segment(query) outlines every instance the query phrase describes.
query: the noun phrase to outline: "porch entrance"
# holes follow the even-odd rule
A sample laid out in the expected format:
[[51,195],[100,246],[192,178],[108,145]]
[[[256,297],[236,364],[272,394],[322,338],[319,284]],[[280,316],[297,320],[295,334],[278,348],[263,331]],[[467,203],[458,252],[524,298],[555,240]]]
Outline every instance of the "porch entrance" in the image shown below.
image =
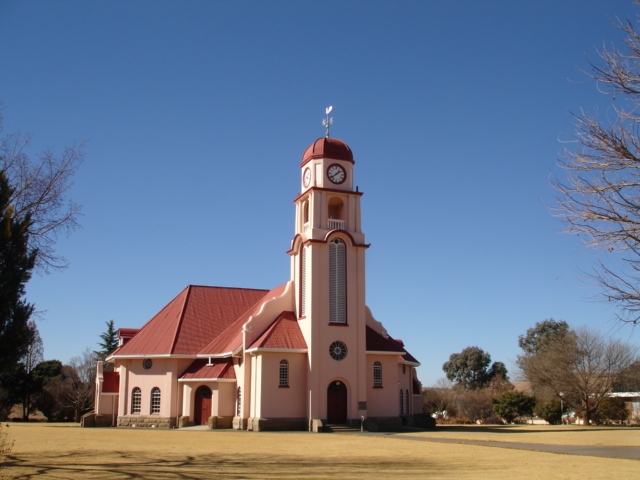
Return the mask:
[[196,390],[194,406],[194,425],[208,425],[208,420],[211,415],[212,393],[211,389],[207,386],[203,385]]
[[327,422],[330,424],[342,424],[347,423],[347,388],[343,381],[334,381],[329,386],[327,392]]

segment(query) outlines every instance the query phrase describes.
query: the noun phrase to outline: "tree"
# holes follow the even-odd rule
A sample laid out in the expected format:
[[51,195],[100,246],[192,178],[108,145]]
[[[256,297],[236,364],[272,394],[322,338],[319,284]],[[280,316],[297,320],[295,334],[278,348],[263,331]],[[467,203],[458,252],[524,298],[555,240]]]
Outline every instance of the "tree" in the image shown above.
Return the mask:
[[612,389],[615,392],[635,392],[640,391],[640,362],[636,362],[626,369],[622,371],[617,382],[614,385]]
[[591,416],[619,378],[622,372],[637,360],[636,349],[620,341],[606,338],[600,334],[583,328],[569,331],[566,335],[548,342],[534,355],[522,356],[518,358],[518,363],[523,372],[534,387],[545,387],[553,391],[556,396],[581,412],[587,425]]
[[88,348],[79,356],[73,357],[70,361],[68,366],[64,366],[62,370],[69,388],[66,397],[69,405],[73,407],[74,415],[74,421],[79,422],[82,415],[92,410],[94,405],[94,391],[96,368],[96,361],[92,351]]
[[442,368],[449,380],[468,389],[479,389],[489,384],[494,377],[501,376],[505,379],[507,378],[507,370],[503,363],[499,362],[494,362],[490,368],[491,359],[490,354],[485,352],[477,346],[464,348],[462,352],[451,355],[448,362],[444,363]]
[[31,218],[28,213],[19,217],[10,202],[13,192],[7,181],[5,173],[0,169],[0,416],[6,415],[8,409],[15,401],[15,391],[16,377],[19,373],[19,360],[27,353],[29,345],[33,342],[33,331],[29,328],[28,323],[35,307],[24,299],[25,285],[31,277],[31,273],[35,263],[37,251],[29,247],[29,237],[28,230],[31,224]]
[[422,394],[423,400],[423,407],[424,413],[431,414],[439,414],[443,415],[443,412],[447,412],[447,415],[455,415],[455,405],[456,395],[452,388],[452,383],[443,378],[437,381],[435,385],[423,390]]
[[640,39],[632,22],[619,20],[613,24],[627,36],[622,47],[610,46],[599,50],[597,62],[590,62],[590,67],[586,74],[595,81],[600,92],[609,95],[611,108],[607,110],[605,119],[601,120],[596,113],[581,112],[574,115],[576,131],[574,138],[575,149],[566,149],[558,164],[567,172],[566,180],[554,180],[553,184],[557,192],[557,204],[554,210],[567,226],[566,233],[577,234],[588,247],[602,248],[605,253],[603,258],[611,261],[601,259],[589,276],[601,289],[602,298],[616,303],[620,307],[619,320],[636,324],[640,319],[640,110]]
[[44,352],[43,343],[36,325],[34,321],[28,321],[28,327],[32,333],[32,340],[20,362],[22,366],[22,374],[23,380],[21,383],[21,395],[23,410],[23,421],[28,421],[29,415],[31,413],[34,402],[34,396],[41,387],[34,377],[33,373],[36,366],[42,362]]
[[[48,150],[39,155],[34,161],[26,154],[31,140],[31,135],[12,134],[0,136],[0,170],[5,172],[7,184],[12,188],[7,204],[13,205],[15,218],[23,218],[30,217],[30,222],[27,227],[29,250],[39,252],[36,261],[38,268],[47,271],[51,268],[64,268],[67,264],[63,257],[56,255],[54,248],[58,235],[71,232],[79,226],[78,219],[81,209],[79,205],[67,199],[67,195],[73,184],[72,179],[84,159],[83,142],[78,143],[64,149],[59,156],[52,150]],[[0,114],[0,133],[2,133],[2,118]]]
[[562,419],[562,404],[560,400],[556,398],[551,400],[541,400],[537,402],[534,408],[533,413],[537,416],[548,422],[550,425],[560,424]]
[[500,397],[493,399],[493,411],[507,423],[512,423],[515,418],[521,416],[529,416],[532,414],[534,406],[536,402],[535,397],[515,391],[508,391],[503,393]]
[[546,342],[550,341],[559,336],[565,335],[569,329],[569,325],[563,320],[557,321],[552,318],[537,323],[533,328],[528,329],[525,335],[519,335],[518,345],[522,348],[526,355],[534,355]]
[[114,326],[114,320],[109,321],[104,323],[107,325],[107,330],[100,335],[100,337],[103,340],[97,344],[101,347],[99,350],[93,351],[97,359],[102,361],[112,352],[118,347],[118,336],[117,331]]

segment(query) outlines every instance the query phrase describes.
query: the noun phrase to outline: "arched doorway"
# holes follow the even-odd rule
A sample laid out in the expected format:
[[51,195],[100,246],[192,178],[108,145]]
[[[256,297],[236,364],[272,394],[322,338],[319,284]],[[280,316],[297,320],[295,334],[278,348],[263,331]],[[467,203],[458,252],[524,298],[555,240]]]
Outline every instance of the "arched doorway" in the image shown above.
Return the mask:
[[207,425],[209,418],[211,415],[212,391],[208,386],[202,385],[196,390],[194,406],[194,425]]
[[347,388],[343,381],[333,381],[329,386],[327,390],[327,422],[331,424],[343,424],[347,422]]

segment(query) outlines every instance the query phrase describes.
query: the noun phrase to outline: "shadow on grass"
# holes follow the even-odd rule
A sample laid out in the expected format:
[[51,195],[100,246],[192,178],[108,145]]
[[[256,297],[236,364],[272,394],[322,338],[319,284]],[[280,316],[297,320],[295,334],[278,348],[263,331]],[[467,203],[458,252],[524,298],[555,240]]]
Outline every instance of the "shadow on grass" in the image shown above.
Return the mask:
[[409,462],[355,458],[331,459],[285,456],[234,455],[234,456],[210,454],[197,456],[179,456],[163,458],[153,458],[135,453],[123,452],[71,452],[63,455],[53,454],[33,454],[10,456],[7,463],[8,469],[4,471],[10,478],[23,479],[41,478],[58,479],[185,479],[236,479],[345,478],[345,472],[349,472],[346,478],[419,478],[427,472],[451,471],[451,466],[426,462]]

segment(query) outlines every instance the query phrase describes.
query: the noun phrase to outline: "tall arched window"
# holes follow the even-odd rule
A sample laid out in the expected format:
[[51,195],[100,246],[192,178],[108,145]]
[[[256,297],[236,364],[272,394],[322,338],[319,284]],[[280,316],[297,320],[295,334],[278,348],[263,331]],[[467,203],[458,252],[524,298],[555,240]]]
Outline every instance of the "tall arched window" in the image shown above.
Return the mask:
[[241,416],[241,402],[242,398],[241,391],[241,387],[238,387],[237,390],[237,410],[236,414],[237,416]]
[[308,255],[306,252],[307,249],[303,246],[301,248],[301,256],[300,261],[301,275],[300,308],[300,317],[306,316],[307,312],[307,286],[308,264],[307,266],[308,259]]
[[373,386],[376,387],[382,387],[382,367],[381,362],[374,362],[373,369]]
[[132,391],[131,400],[131,414],[139,414],[141,410],[141,390],[139,387],[135,387]]
[[337,238],[330,241],[329,261],[330,303],[330,323],[347,323],[346,312],[346,261],[345,256],[346,250],[345,243],[340,239]]
[[150,413],[153,414],[159,414],[160,412],[161,398],[161,392],[159,388],[158,387],[154,387],[151,392],[151,404]]
[[288,387],[289,385],[289,362],[285,359],[284,359],[280,361],[279,376],[279,386],[282,387]]
[[403,398],[403,391],[404,390],[400,389],[399,396],[400,415],[402,415],[404,413],[403,409],[404,405]]

